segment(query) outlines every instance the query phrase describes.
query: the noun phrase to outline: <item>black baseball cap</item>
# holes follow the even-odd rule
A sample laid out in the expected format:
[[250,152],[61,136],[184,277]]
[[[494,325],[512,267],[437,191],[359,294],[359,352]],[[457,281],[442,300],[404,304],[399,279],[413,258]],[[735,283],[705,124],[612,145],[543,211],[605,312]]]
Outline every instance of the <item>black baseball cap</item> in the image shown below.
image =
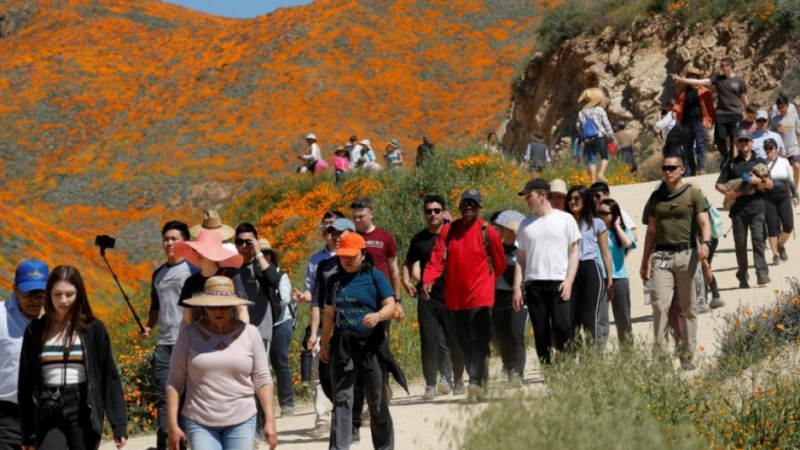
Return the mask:
[[546,180],[539,178],[534,178],[527,182],[523,190],[519,191],[517,195],[522,196],[526,195],[534,190],[543,190],[550,193],[550,184]]
[[467,200],[471,200],[475,201],[478,205],[482,207],[482,195],[480,191],[476,189],[467,189],[462,193],[461,197],[461,201]]
[[763,141],[763,147],[771,146],[773,148],[777,149],[778,147],[778,145],[775,139],[771,138],[769,138]]
[[752,136],[749,130],[745,128],[743,128],[738,131],[736,135],[737,140],[742,139],[747,139],[752,141]]

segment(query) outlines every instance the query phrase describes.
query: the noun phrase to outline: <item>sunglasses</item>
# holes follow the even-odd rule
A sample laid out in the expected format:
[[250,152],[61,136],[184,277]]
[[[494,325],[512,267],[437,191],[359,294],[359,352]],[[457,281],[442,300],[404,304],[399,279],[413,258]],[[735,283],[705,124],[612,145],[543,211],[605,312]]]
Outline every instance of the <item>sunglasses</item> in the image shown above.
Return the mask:
[[22,293],[22,296],[28,299],[33,299],[40,300],[45,298],[46,294],[47,293],[43,290],[34,290],[26,293]]
[[423,210],[426,215],[435,214],[440,214],[443,210],[440,208],[428,208]]
[[465,200],[467,201],[463,201],[459,204],[460,208],[470,208],[475,209],[481,207],[478,203],[473,200]]
[[672,172],[683,166],[671,165],[662,165],[661,168],[662,172]]
[[750,139],[745,138],[741,138],[736,141],[739,143],[746,143],[750,142]]
[[594,193],[593,196],[594,199],[601,199],[603,196],[603,194],[599,193]]
[[220,311],[232,308],[232,306],[207,306],[206,308],[213,311]]
[[581,201],[581,198],[578,196],[570,196],[568,200],[571,203],[577,203]]
[[598,211],[598,213],[599,215],[604,217],[613,214],[609,211]]
[[250,241],[245,239],[237,238],[234,241],[235,245],[238,246],[249,245],[250,243]]
[[351,209],[362,209],[366,208],[368,209],[372,209],[372,205],[368,203],[364,202],[352,202],[350,206]]

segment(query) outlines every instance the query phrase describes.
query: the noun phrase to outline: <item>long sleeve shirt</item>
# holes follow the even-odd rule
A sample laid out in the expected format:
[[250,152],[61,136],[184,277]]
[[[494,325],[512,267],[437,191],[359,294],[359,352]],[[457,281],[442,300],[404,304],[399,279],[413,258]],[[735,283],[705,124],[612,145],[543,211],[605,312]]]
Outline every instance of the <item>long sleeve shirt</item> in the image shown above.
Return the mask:
[[594,106],[594,107],[581,110],[576,121],[576,127],[579,136],[582,136],[583,131],[587,118],[591,118],[594,122],[597,128],[598,134],[598,138],[604,138],[614,139],[614,132],[605,110],[599,106]]
[[[492,264],[491,271],[489,265],[489,256],[484,245],[482,227],[484,222],[481,218],[469,226],[460,221],[443,226],[437,238],[430,260],[426,266],[423,278],[423,283],[431,285],[445,272],[445,307],[451,310],[466,310],[481,307],[492,307],[494,303],[496,278],[502,275],[506,267],[506,258],[501,238],[493,227],[487,227],[487,236]],[[452,225],[456,226],[451,241],[447,244],[447,238]]]
[[0,355],[4,355],[0,362],[0,401],[17,403],[19,364],[24,332],[31,321],[22,311],[15,295],[13,293],[10,299],[0,304]]
[[309,146],[310,153],[302,156],[304,160],[311,161],[317,161],[321,159],[321,150],[318,144],[315,142]]

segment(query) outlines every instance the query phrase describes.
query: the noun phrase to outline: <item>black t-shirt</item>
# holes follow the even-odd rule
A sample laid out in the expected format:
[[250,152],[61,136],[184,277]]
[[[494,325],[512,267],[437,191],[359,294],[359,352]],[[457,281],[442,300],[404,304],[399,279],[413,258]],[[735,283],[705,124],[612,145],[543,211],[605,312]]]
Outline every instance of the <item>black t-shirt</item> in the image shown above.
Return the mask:
[[703,121],[703,117],[698,88],[690,88],[685,91],[684,102],[683,124],[685,125]]
[[[755,165],[759,164],[769,165],[764,159],[757,156],[751,150],[749,159],[745,160],[742,154],[739,154],[731,163],[724,165],[716,183],[724,184],[730,180],[740,178],[746,173],[750,173]],[[749,214],[765,214],[764,191],[757,189],[753,194],[739,196],[729,212],[732,215],[740,213]]]
[[517,254],[517,247],[513,244],[503,244],[506,259],[506,267],[502,275],[496,279],[496,291],[513,291],[513,285],[517,260],[516,256]]
[[326,298],[328,294],[327,285],[330,278],[339,271],[339,257],[333,257],[323,261],[319,264],[315,275],[316,281],[314,292],[312,294],[311,306],[322,308],[326,303]]
[[717,92],[717,102],[716,115],[741,115],[743,111],[742,95],[747,94],[747,86],[745,80],[737,75],[729,78],[723,74],[710,76],[709,79],[713,84]]
[[[420,275],[423,279],[426,266],[430,260],[432,253],[438,234],[431,233],[427,228],[413,236],[411,240],[405,261],[408,266],[419,260],[420,266]],[[444,299],[444,273],[436,281],[432,288],[431,295],[440,299]],[[421,280],[416,287],[418,291],[421,289]]]

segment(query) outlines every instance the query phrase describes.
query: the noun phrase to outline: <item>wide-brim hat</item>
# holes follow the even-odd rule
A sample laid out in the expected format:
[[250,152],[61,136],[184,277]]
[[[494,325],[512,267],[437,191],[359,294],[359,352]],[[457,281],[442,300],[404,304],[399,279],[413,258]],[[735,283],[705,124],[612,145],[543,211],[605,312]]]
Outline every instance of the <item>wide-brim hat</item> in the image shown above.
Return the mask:
[[560,194],[566,196],[568,192],[567,186],[564,180],[558,178],[550,181],[550,192]]
[[369,147],[371,146],[370,140],[368,139],[362,139],[359,143],[359,144],[364,146]]
[[314,133],[310,133],[306,135],[306,140],[317,140],[317,138],[315,134]]
[[191,237],[197,239],[200,233],[204,230],[214,231],[220,235],[222,241],[226,241],[232,238],[235,234],[235,230],[231,227],[223,223],[217,211],[215,210],[204,210],[204,218],[201,224],[191,227],[190,232]]
[[513,210],[506,210],[499,215],[495,221],[495,223],[503,227],[511,230],[516,233],[518,230],[521,223],[525,220],[525,216],[521,213],[517,211]]
[[583,103],[583,108],[590,108],[594,107],[598,105],[604,100],[605,96],[602,90],[598,88],[590,88],[585,90],[582,94],[579,99],[579,103]]
[[400,143],[398,139],[391,139],[388,143],[389,145],[393,147],[398,148],[400,147]]
[[334,152],[335,155],[346,154],[347,150],[346,148],[342,146],[335,149]]
[[203,292],[199,293],[184,301],[184,303],[191,306],[208,307],[220,307],[249,305],[253,305],[254,302],[239,297],[235,291],[234,283],[231,279],[225,276],[213,276],[206,280]]
[[702,78],[702,74],[700,70],[696,67],[692,65],[688,65],[684,70],[684,76],[692,75],[696,75],[698,78]]
[[284,254],[281,250],[273,248],[268,240],[264,238],[259,238],[259,242],[262,253],[268,252],[272,253],[273,257],[273,262],[276,266]]
[[222,239],[219,234],[214,231],[204,230],[199,233],[197,240],[192,242],[177,242],[174,244],[173,251],[174,256],[178,258],[184,258],[191,263],[198,267],[197,252],[205,258],[216,262],[221,267],[232,267],[236,268],[241,267],[243,261],[243,257],[237,253],[223,247]]

